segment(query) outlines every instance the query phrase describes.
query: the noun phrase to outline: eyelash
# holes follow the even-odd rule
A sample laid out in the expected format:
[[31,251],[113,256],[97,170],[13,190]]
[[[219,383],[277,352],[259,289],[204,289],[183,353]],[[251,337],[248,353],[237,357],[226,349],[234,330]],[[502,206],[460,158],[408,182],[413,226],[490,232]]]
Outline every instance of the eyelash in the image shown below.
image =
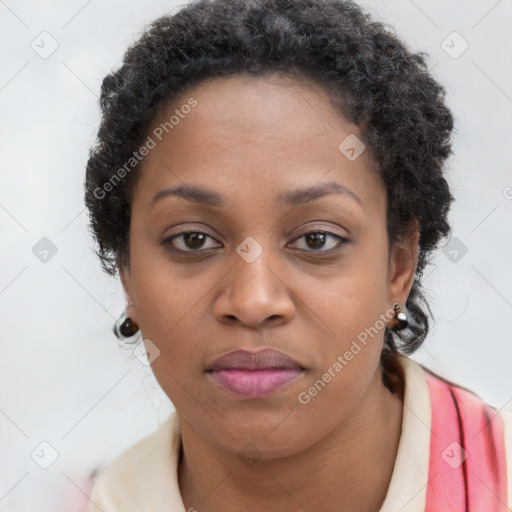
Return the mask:
[[[347,244],[351,241],[337,234],[324,230],[312,230],[303,234],[294,240],[295,241],[299,240],[308,235],[320,233],[330,236],[338,241],[337,245],[333,248],[326,250],[304,250],[305,252],[310,253],[332,254],[342,249]],[[188,250],[178,249],[172,245],[173,240],[187,234],[193,233],[196,234],[202,234],[214,240],[215,238],[204,232],[196,230],[186,230],[173,235],[163,240],[162,244],[170,246],[173,251],[181,253],[200,253],[209,251],[214,248],[204,249],[199,249],[195,250],[191,249]]]

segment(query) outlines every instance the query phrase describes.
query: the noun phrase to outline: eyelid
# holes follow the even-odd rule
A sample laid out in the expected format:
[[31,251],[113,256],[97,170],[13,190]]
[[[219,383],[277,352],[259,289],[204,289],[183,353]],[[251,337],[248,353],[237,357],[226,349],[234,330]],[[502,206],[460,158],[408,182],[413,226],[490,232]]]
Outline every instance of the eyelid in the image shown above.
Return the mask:
[[216,234],[211,231],[205,226],[200,225],[196,227],[178,227],[180,230],[170,234],[166,236],[166,239],[172,238],[181,235],[189,233],[199,233],[207,235],[213,239],[218,242]]
[[301,231],[301,234],[297,236],[300,237],[310,233],[319,231],[338,236],[341,238],[347,238],[348,236],[343,235],[332,230],[335,228],[333,228],[325,225],[317,224],[311,224],[306,226],[305,231]]

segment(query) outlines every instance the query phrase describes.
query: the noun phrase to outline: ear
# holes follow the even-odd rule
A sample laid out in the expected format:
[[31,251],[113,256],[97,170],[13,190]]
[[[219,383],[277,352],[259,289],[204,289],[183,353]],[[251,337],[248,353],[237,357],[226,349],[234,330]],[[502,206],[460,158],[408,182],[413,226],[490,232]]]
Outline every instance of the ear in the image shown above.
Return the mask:
[[[121,260],[121,258],[117,258],[117,264],[121,281],[125,295],[125,296],[128,305],[134,304],[134,300],[132,288],[131,274],[129,265]],[[132,320],[136,321],[136,310],[134,306],[132,306],[128,308],[129,310],[129,315],[132,319]]]
[[419,224],[416,219],[411,227],[408,234],[394,244],[392,248],[388,276],[389,274],[389,281],[388,285],[390,306],[397,302],[404,305],[411,290],[415,275],[418,260],[419,242]]

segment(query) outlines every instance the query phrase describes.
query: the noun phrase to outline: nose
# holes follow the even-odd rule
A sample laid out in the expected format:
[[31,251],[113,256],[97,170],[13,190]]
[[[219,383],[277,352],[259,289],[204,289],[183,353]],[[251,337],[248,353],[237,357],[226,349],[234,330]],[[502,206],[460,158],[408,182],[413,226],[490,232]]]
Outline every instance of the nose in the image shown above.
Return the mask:
[[216,297],[213,309],[213,313],[217,320],[223,323],[240,323],[248,327],[256,329],[272,325],[279,325],[290,321],[295,313],[295,306],[291,290],[285,281],[283,273],[278,265],[272,263],[265,250],[257,259],[249,263],[237,254],[234,255],[234,261],[231,269],[222,281],[224,287]]

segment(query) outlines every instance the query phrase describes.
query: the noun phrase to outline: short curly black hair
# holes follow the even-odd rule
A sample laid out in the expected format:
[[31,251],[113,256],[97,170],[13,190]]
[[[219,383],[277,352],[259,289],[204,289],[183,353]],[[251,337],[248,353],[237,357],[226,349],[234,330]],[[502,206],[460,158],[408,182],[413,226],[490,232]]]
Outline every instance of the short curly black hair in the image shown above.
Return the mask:
[[428,73],[425,52],[411,53],[390,27],[374,20],[355,3],[347,0],[200,0],[189,3],[171,15],[162,16],[149,25],[137,41],[127,50],[120,68],[104,78],[100,102],[102,117],[96,143],[91,149],[87,165],[85,200],[90,216],[92,232],[98,244],[97,251],[105,271],[114,276],[118,270],[118,263],[127,261],[131,202],[130,190],[137,177],[138,165],[115,186],[105,186],[130,158],[145,138],[159,108],[193,86],[210,79],[244,73],[262,77],[274,73],[313,81],[325,88],[342,115],[357,126],[383,180],[387,193],[387,227],[390,246],[410,231],[416,220],[419,226],[419,253],[415,279],[405,306],[410,320],[409,328],[398,332],[386,328],[383,355],[400,351],[409,355],[420,346],[428,333],[430,308],[421,291],[421,278],[429,257],[451,230],[446,217],[453,199],[444,175],[445,161],[451,153],[451,134],[454,122],[453,115],[445,104],[445,88]]

